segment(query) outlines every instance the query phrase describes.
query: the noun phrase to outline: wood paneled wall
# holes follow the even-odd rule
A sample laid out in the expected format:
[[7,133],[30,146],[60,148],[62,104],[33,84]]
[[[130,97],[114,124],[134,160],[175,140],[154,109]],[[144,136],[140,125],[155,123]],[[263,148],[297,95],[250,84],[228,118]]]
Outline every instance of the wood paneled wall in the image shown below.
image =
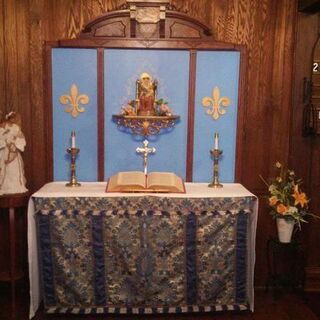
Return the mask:
[[[294,71],[293,96],[291,130],[290,157],[289,162],[299,176],[303,176],[306,189],[311,198],[311,208],[313,212],[320,216],[320,199],[319,195],[320,185],[320,136],[307,137],[303,137],[301,133],[303,118],[303,109],[304,105],[303,96],[303,85],[304,78],[311,80],[312,67],[314,46],[319,36],[319,31],[320,21],[319,14],[309,14],[299,13],[297,19],[297,31],[296,35]],[[312,223],[303,226],[302,234],[306,248],[306,287],[310,290],[320,290],[320,220],[313,220]]]
[[[259,177],[261,173],[265,178],[274,173],[274,162],[278,160],[287,163],[290,155],[290,125],[292,109],[292,93],[295,29],[297,18],[297,1],[291,0],[171,0],[173,5],[212,26],[214,36],[217,40],[247,45],[248,55],[247,82],[245,93],[246,102],[244,151],[242,160],[243,184],[250,190],[261,197],[265,192],[265,187]],[[75,37],[87,21],[107,11],[119,7],[125,0],[0,0],[0,107],[4,113],[14,110],[19,111],[24,119],[23,128],[28,144],[24,155],[28,187],[33,191],[42,186],[47,180],[46,174],[47,158],[45,152],[45,123],[47,107],[44,103],[43,79],[46,75],[43,66],[43,41]],[[256,286],[264,285],[266,277],[266,268],[265,251],[267,238],[275,232],[275,227],[267,212],[265,201],[261,198],[257,236]]]

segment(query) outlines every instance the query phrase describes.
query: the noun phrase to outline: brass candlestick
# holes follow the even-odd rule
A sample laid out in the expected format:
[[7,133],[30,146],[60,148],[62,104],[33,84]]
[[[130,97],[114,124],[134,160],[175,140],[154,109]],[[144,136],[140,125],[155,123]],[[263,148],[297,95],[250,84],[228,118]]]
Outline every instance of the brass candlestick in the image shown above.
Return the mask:
[[78,148],[71,148],[73,147],[69,148],[68,147],[67,151],[70,155],[71,153],[71,163],[70,167],[71,171],[71,177],[69,183],[66,184],[67,187],[76,187],[81,186],[81,184],[77,182],[76,173],[76,155],[79,153],[80,149]]
[[222,154],[222,150],[217,149],[213,149],[209,151],[213,157],[214,164],[213,165],[213,180],[208,186],[208,187],[215,188],[222,188],[223,186],[219,181],[219,159]]

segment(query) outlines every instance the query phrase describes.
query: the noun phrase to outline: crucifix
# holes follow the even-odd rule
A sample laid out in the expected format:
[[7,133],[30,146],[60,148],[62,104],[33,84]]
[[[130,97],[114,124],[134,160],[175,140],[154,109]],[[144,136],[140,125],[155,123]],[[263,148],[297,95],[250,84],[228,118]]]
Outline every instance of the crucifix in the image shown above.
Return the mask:
[[144,170],[144,174],[147,175],[147,165],[148,155],[156,152],[156,149],[153,147],[148,147],[148,140],[145,140],[143,141],[144,147],[138,147],[136,148],[136,152],[140,154],[143,154],[143,160]]

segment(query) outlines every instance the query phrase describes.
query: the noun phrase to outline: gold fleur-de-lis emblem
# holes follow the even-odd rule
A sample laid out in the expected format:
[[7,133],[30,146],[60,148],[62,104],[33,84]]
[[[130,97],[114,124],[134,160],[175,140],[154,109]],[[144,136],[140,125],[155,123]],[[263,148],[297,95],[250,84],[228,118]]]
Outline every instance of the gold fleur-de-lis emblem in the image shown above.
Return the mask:
[[79,105],[82,104],[88,104],[89,102],[89,98],[87,95],[83,94],[78,95],[78,87],[74,84],[72,84],[70,90],[70,95],[65,94],[65,95],[60,96],[59,102],[64,105],[70,104],[69,105],[65,110],[66,112],[71,113],[72,117],[76,118],[79,114],[80,113],[84,113],[85,109]]
[[217,86],[213,89],[212,93],[212,97],[204,97],[202,100],[202,105],[205,107],[212,107],[206,111],[207,114],[211,116],[215,120],[217,120],[220,116],[225,114],[226,110],[221,107],[228,107],[230,104],[230,99],[227,97],[220,97],[220,90]]

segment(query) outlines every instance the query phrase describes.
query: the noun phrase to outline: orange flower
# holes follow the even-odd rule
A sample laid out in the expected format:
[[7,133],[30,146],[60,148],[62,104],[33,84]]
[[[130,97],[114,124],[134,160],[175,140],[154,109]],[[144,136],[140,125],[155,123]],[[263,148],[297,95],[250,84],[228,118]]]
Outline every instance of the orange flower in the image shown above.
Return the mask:
[[276,204],[278,201],[277,197],[275,196],[273,196],[269,198],[269,205],[273,206],[276,205]]
[[300,204],[302,208],[307,204],[309,200],[307,198],[305,193],[301,192],[299,192],[298,185],[295,185],[294,187],[294,191],[293,196],[295,200],[294,206],[295,205]]
[[277,209],[276,209],[279,214],[285,215],[285,214],[288,210],[288,209],[285,205],[281,204],[280,203],[277,207]]

